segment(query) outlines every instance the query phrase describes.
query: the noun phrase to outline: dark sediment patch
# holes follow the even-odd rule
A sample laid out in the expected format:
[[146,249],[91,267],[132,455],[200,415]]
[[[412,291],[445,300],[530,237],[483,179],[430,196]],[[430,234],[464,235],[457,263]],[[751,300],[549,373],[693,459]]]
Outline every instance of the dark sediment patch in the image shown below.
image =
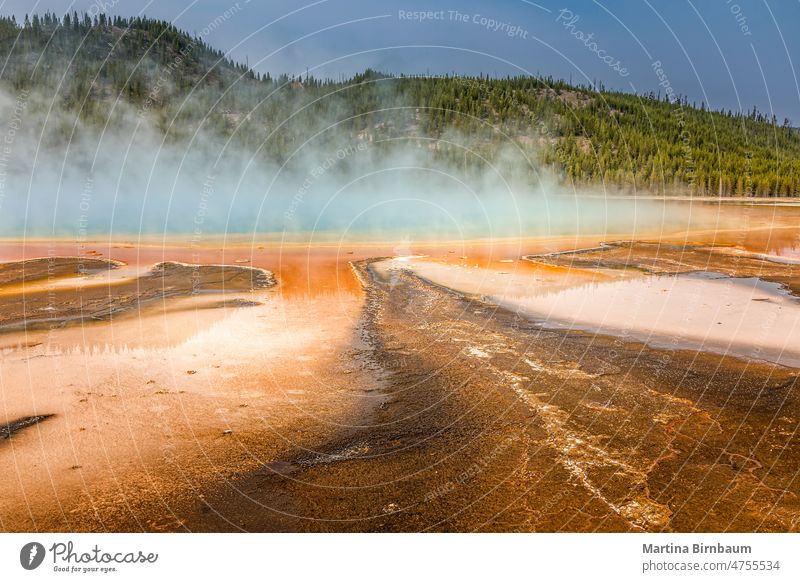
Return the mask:
[[244,308],[249,307],[254,307],[264,304],[258,301],[250,300],[239,298],[227,300],[221,300],[210,305],[214,308],[225,307],[235,308],[242,307]]
[[53,414],[48,414],[44,415],[39,415],[24,417],[16,420],[5,425],[0,425],[0,440],[5,440],[10,439],[13,434],[21,430],[39,423],[53,416]]
[[0,263],[0,285],[8,285],[18,283],[39,281],[44,279],[86,275],[119,268],[123,263],[106,259],[83,257],[46,257],[17,261]]
[[140,278],[140,283],[147,283],[153,281],[167,289],[182,290],[190,283],[189,291],[196,293],[207,291],[245,291],[268,288],[275,285],[275,280],[271,272],[259,268],[241,265],[193,265],[175,262],[163,262],[154,265],[149,273]]
[[[237,265],[191,265],[173,262],[162,262],[140,277],[99,284],[68,286],[51,289],[22,290],[5,295],[0,306],[0,330],[28,329],[63,326],[75,322],[110,319],[114,316],[137,309],[145,303],[169,298],[209,293],[246,292],[268,288],[276,284],[271,272],[253,267]],[[57,258],[40,260],[36,264],[39,269],[55,269],[74,274],[79,262],[95,261],[98,268],[102,264],[112,269],[112,262],[96,259]],[[19,264],[9,263],[4,266],[7,273],[22,272]]]
[[565,267],[588,269],[635,269],[654,274],[675,274],[699,271],[711,271],[738,278],[752,277],[784,285],[794,296],[800,296],[800,263],[777,262],[778,257],[773,258],[766,255],[750,253],[728,245],[674,244],[623,241],[604,244],[595,248],[536,255],[528,255],[522,258],[533,262]]

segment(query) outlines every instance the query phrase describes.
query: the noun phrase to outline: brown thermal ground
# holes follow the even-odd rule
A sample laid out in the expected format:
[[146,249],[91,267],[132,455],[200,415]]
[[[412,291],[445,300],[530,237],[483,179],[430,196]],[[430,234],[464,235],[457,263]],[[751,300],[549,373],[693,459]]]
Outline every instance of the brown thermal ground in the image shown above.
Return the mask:
[[[778,247],[757,230],[733,241],[706,232],[671,240],[607,243],[600,237],[413,245],[399,253],[396,245],[188,248],[179,246],[109,245],[78,259],[66,243],[3,243],[0,267],[0,462],[0,530],[15,531],[797,531],[800,527],[799,364],[797,230],[783,229]],[[683,312],[667,301],[702,296]]]

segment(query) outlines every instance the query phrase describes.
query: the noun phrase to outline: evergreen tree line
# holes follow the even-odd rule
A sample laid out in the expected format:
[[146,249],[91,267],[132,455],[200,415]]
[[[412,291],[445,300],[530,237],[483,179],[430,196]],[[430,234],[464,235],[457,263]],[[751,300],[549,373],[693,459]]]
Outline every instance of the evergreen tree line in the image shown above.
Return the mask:
[[315,143],[368,140],[386,154],[399,147],[428,148],[433,159],[478,173],[510,148],[534,162],[530,167],[520,163],[517,175],[534,179],[537,167],[545,167],[565,180],[583,187],[602,184],[640,191],[730,196],[797,196],[800,192],[800,132],[786,120],[781,122],[754,109],[746,112],[714,111],[680,97],[673,101],[656,94],[638,95],[609,91],[603,87],[577,86],[550,77],[434,77],[392,76],[369,70],[346,80],[319,79],[307,74],[295,76],[262,74],[230,59],[198,37],[182,32],[169,22],[153,19],[71,13],[60,17],[50,14],[0,18],[0,84],[7,92],[34,91],[50,100],[45,106],[72,113],[81,125],[60,120],[47,124],[47,144],[66,143],[88,127],[112,129],[134,110],[172,140],[186,139],[200,130],[213,132],[282,162],[313,136]]

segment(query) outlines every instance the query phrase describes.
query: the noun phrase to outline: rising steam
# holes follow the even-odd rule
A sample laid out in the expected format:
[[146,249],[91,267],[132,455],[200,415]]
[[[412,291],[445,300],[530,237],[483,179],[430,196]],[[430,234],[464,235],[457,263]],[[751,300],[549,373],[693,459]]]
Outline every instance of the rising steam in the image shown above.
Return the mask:
[[[655,201],[612,198],[604,191],[577,193],[540,168],[510,141],[499,147],[493,159],[475,162],[467,137],[451,133],[442,139],[463,154],[464,164],[435,162],[430,152],[442,144],[420,137],[396,137],[389,143],[371,140],[369,135],[340,131],[338,117],[325,120],[322,132],[309,128],[297,145],[289,148],[281,162],[268,158],[257,143],[245,147],[201,126],[184,131],[179,139],[166,136],[149,115],[117,102],[104,128],[86,124],[51,97],[34,93],[11,94],[0,92],[0,128],[3,150],[0,159],[0,236],[58,236],[77,239],[104,236],[123,238],[138,235],[184,235],[195,238],[226,233],[283,233],[294,238],[315,237],[352,238],[465,238],[632,232],[638,229],[685,229],[690,216]],[[272,140],[270,128],[264,128],[264,141]]]

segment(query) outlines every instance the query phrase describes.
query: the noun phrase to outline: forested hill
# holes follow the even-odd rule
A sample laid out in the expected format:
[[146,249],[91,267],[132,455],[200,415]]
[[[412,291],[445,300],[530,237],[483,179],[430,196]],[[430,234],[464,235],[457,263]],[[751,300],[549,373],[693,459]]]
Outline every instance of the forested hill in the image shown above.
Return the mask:
[[[35,94],[45,99],[29,99],[28,109],[55,107],[80,118],[82,131],[94,126],[111,130],[133,112],[149,121],[170,139],[182,139],[199,129],[229,136],[238,144],[281,161],[312,136],[318,141],[365,140],[391,149],[409,145],[428,148],[432,159],[466,168],[494,160],[510,145],[567,182],[583,185],[603,184],[637,192],[735,196],[800,196],[800,133],[788,123],[757,112],[715,112],[681,98],[652,95],[642,96],[574,86],[550,78],[422,77],[392,76],[369,71],[348,80],[320,80],[307,75],[293,77],[258,74],[169,23],[145,18],[95,17],[73,13],[60,17],[48,13],[18,22],[13,18],[0,18],[0,85],[9,96]],[[46,143],[54,146],[74,138],[75,126],[65,115],[60,125],[48,124]]]

